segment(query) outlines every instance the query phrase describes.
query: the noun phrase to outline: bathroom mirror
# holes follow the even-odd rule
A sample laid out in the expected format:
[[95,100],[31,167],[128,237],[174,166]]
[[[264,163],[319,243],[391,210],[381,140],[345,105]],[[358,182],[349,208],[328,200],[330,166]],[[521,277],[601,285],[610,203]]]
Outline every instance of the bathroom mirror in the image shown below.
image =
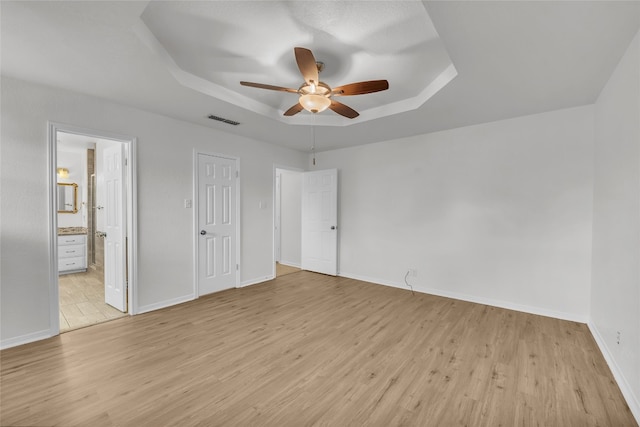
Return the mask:
[[58,183],[58,213],[69,213],[74,214],[78,212],[77,205],[77,201],[78,185],[75,183]]

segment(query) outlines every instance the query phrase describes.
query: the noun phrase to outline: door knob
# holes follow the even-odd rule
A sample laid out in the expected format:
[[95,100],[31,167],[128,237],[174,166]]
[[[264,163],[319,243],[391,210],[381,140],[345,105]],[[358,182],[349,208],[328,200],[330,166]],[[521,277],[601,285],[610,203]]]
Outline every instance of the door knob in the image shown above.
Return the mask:
[[205,230],[201,230],[200,233],[202,235],[206,235],[206,231]]
[[331,230],[335,230],[337,228],[335,226],[331,226]]

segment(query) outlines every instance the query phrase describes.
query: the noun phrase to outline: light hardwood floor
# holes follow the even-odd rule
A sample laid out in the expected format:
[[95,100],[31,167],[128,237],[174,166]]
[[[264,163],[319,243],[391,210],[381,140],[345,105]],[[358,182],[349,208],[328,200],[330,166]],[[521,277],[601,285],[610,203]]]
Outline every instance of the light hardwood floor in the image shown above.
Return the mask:
[[276,277],[280,277],[285,275],[294,273],[299,272],[302,270],[299,268],[287,265],[276,262]]
[[586,325],[491,307],[350,280],[299,271],[260,285],[226,291],[166,309],[76,330],[51,339],[1,351],[1,425],[126,426],[492,426],[637,426]]

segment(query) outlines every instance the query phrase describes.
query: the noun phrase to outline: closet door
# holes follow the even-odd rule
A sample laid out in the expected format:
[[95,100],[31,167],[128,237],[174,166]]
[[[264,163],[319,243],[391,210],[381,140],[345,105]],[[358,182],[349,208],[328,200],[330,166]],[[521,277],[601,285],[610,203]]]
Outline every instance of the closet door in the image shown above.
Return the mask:
[[302,218],[301,231],[302,235],[301,256],[301,269],[336,276],[337,272],[337,187],[338,173],[337,169],[332,169],[302,173]]

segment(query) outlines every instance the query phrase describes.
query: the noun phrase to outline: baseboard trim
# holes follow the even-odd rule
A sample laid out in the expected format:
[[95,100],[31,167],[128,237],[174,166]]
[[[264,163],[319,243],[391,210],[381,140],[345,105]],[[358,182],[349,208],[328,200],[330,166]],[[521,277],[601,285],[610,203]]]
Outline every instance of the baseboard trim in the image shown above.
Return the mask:
[[635,395],[626,378],[617,364],[613,355],[599,331],[596,325],[589,321],[587,325],[607,363],[630,409],[638,424],[640,424],[640,397]]
[[[434,288],[427,288],[415,285],[412,285],[415,292],[450,298],[469,302],[497,307],[516,311],[548,317],[582,323],[587,323],[589,319],[586,315],[580,315],[555,311],[537,307],[517,304],[505,301],[498,300],[442,290]],[[405,283],[386,281],[370,277],[344,272],[339,272],[340,276],[368,282],[407,290],[411,290]]]
[[292,262],[286,261],[281,260],[280,262],[279,260],[279,264],[283,265],[297,268],[301,268],[301,264],[299,263]]
[[136,314],[141,314],[165,308],[194,300],[196,297],[193,293],[185,296],[163,301],[138,307]]
[[22,345],[27,344],[45,339],[51,338],[52,336],[51,331],[47,329],[47,330],[38,331],[36,332],[20,336],[6,339],[0,341],[0,349],[4,350],[5,349]]
[[[142,306],[139,306],[136,312],[136,315],[150,312],[187,302],[197,299],[197,295],[193,294],[188,295],[176,298]],[[236,288],[240,288],[272,280],[275,276],[265,276],[265,277],[248,281],[243,282]]]
[[237,288],[241,288],[258,284],[266,282],[274,279],[275,278],[274,274],[269,276],[265,276],[261,278],[253,279],[246,281],[242,282]]

